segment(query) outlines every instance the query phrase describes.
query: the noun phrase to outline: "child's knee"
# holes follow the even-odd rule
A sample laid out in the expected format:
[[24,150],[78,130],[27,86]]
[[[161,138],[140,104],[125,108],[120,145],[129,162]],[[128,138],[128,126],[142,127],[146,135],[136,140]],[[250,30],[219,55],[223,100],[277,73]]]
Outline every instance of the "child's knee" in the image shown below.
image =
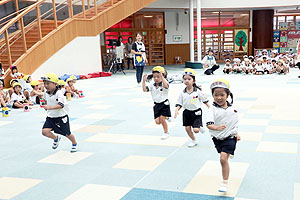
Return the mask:
[[155,119],[155,123],[158,125],[162,124],[161,123],[160,118],[159,117]]
[[228,157],[229,155],[227,153],[223,152],[221,152],[220,157],[220,161],[222,165],[228,163]]
[[43,136],[47,136],[48,135],[50,131],[47,129],[42,129],[42,134]]
[[193,129],[194,133],[199,133],[200,132],[200,128],[195,128]]

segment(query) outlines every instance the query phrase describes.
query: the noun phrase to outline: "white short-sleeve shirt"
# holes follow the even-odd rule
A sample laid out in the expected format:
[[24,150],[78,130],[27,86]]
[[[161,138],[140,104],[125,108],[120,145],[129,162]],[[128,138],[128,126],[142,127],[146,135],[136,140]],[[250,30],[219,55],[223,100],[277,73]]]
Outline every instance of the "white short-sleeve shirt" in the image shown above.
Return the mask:
[[237,135],[238,133],[238,115],[237,111],[234,106],[232,106],[228,101],[227,103],[228,107],[224,108],[220,106],[214,102],[212,106],[209,109],[207,117],[207,125],[209,125],[213,124],[217,126],[224,124],[227,125],[225,129],[221,131],[213,130],[209,130],[211,136],[217,138],[217,139],[222,140],[228,137]]
[[62,117],[68,115],[70,110],[69,108],[69,104],[68,106],[66,98],[63,94],[62,91],[57,88],[54,92],[55,93],[51,94],[47,91],[44,95],[44,98],[47,103],[47,105],[52,106],[59,104],[63,107],[60,109],[51,110],[47,110],[47,116],[51,118]]
[[204,65],[208,65],[208,69],[212,67],[212,66],[216,64],[216,60],[215,60],[214,56],[211,56],[208,55],[204,56],[203,60],[200,62]]
[[27,99],[26,98],[22,92],[19,94],[18,94],[14,92],[11,96],[10,104],[13,105],[16,101],[23,102]]
[[179,96],[177,102],[176,107],[179,106],[184,108],[185,109],[193,111],[198,109],[202,107],[202,103],[207,103],[208,101],[207,97],[201,92],[201,90],[195,87],[194,88],[192,93],[188,93],[186,87],[183,91]]
[[164,88],[162,83],[160,83],[158,87],[157,87],[155,83],[150,83],[147,87],[149,92],[151,92],[152,98],[155,103],[161,103],[167,100],[168,99],[169,85],[168,88]]

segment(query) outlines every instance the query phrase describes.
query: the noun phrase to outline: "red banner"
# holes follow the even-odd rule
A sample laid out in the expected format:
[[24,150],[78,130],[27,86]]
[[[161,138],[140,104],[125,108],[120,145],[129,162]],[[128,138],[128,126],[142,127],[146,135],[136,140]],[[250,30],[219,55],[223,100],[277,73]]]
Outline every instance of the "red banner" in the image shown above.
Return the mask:
[[300,39],[300,30],[294,30],[292,31],[288,31],[287,37],[289,38],[287,39]]

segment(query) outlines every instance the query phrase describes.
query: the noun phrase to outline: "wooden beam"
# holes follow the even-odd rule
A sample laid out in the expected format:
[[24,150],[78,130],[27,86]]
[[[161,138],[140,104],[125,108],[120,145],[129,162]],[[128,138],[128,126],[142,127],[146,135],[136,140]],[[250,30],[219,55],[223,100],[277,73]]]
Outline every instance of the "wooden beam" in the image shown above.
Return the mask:
[[88,8],[89,10],[90,8],[90,0],[87,0]]
[[73,18],[73,7],[72,0],[69,0],[69,17],[72,18]]
[[41,22],[41,18],[39,4],[36,8],[37,21],[38,29],[39,38],[41,41],[42,37]]
[[96,0],[94,0],[94,5],[95,13],[97,16],[97,5]]
[[86,18],[85,11],[85,0],[82,0],[82,10],[83,18],[85,19]]
[[25,34],[24,25],[23,17],[19,19],[21,20],[19,21],[20,23],[21,30],[23,42],[24,47],[24,51],[26,54],[27,50],[27,47]]
[[54,23],[56,29],[57,27],[57,20],[56,9],[55,0],[52,0],[53,11]]
[[5,30],[5,38],[7,49],[8,62],[9,66],[12,66],[12,63],[11,54],[9,40],[8,32],[9,31]]
[[18,0],[15,0],[16,8],[16,13],[18,16],[19,12],[19,9]]

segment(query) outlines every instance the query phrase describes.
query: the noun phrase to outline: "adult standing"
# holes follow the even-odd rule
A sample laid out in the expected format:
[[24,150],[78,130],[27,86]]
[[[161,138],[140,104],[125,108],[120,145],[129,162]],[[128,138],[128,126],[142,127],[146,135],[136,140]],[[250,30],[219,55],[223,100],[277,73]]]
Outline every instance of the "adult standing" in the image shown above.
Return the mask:
[[136,77],[138,85],[139,86],[141,85],[142,75],[143,75],[144,67],[148,61],[146,57],[146,51],[144,43],[142,41],[142,36],[139,32],[138,34],[137,32],[136,41],[132,46],[131,53],[135,54],[134,55],[134,65],[136,68]]
[[135,54],[131,53],[133,43],[133,39],[134,38],[130,37],[129,36],[128,41],[125,46],[126,54],[127,59],[128,69],[130,69],[130,63],[132,63],[133,67],[133,69],[135,69],[134,62],[134,55]]
[[215,70],[217,70],[219,67],[219,65],[217,65],[216,61],[213,55],[214,54],[213,50],[210,49],[208,52],[208,55],[205,56],[201,62],[205,69],[206,68],[205,72],[204,73],[204,74],[209,75],[213,74]]
[[122,43],[123,39],[122,36],[119,36],[116,46],[116,55],[118,66],[118,71],[119,69],[119,65],[121,68],[121,70],[124,70],[124,52],[125,46],[123,42]]

